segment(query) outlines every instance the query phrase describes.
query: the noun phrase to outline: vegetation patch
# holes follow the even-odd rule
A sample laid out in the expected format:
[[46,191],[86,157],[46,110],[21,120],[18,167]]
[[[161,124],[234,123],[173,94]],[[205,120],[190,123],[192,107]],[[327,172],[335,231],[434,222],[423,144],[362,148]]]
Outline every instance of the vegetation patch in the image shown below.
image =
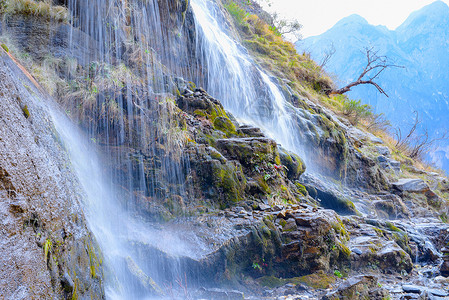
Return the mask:
[[2,13],[6,15],[20,15],[41,17],[45,19],[60,22],[68,22],[68,11],[66,7],[60,6],[56,6],[52,5],[51,0],[36,1],[34,0],[7,0],[3,2],[0,8]]
[[280,31],[275,25],[270,25],[256,15],[247,13],[243,8],[233,1],[228,1],[225,5],[225,7],[233,18],[243,43],[249,50],[258,63],[279,77],[283,78],[287,77],[290,81],[289,85],[299,90],[303,90],[305,86],[318,92],[326,92],[332,90],[333,82],[312,59],[305,53],[301,55],[297,53],[294,44],[283,39]]
[[9,48],[4,44],[1,44],[2,49],[8,53],[9,52]]

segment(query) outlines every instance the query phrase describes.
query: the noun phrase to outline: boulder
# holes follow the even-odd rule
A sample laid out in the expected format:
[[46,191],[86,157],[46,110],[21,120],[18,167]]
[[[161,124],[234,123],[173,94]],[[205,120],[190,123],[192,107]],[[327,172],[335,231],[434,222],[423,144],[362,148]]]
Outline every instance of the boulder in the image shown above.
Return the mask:
[[326,300],[331,300],[350,299],[354,300],[363,299],[387,299],[389,295],[388,291],[378,286],[377,278],[373,276],[363,275],[360,276],[352,277],[348,279],[344,282],[334,291],[326,295],[321,299]]
[[241,133],[251,137],[265,137],[265,136],[263,132],[261,132],[260,128],[255,127],[248,125],[244,125],[240,126],[238,131]]
[[409,254],[404,251],[395,241],[390,241],[367,235],[364,235],[352,238],[349,242],[348,246],[352,249],[358,249],[358,253],[353,252],[351,255],[351,266],[353,270],[369,268],[370,269],[377,269],[386,272],[393,272],[400,273],[404,270],[409,273],[413,268],[413,264]]
[[216,147],[223,155],[229,159],[239,161],[243,165],[247,167],[251,166],[261,160],[275,164],[279,162],[279,155],[276,142],[274,140],[267,138],[231,138],[229,139],[218,139],[216,142]]
[[405,178],[407,179],[401,179],[396,182],[392,183],[392,186],[396,189],[402,192],[413,192],[420,193],[428,191],[429,189],[428,185],[421,179]]

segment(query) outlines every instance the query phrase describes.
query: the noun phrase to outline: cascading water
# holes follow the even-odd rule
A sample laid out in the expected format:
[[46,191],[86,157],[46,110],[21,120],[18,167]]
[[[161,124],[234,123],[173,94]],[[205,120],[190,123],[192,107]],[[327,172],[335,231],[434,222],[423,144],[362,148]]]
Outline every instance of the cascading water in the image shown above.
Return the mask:
[[[74,72],[71,76],[88,82],[81,103],[75,101],[80,95],[69,96],[65,104],[76,112],[72,117],[77,119],[88,135],[86,139],[96,144],[94,149],[67,129],[69,127],[61,117],[55,117],[59,130],[69,145],[74,165],[89,199],[87,209],[88,220],[105,256],[106,276],[106,294],[108,299],[140,299],[163,294],[159,286],[172,286],[184,273],[176,256],[195,252],[188,248],[177,234],[153,225],[151,202],[186,197],[183,172],[187,167],[180,149],[182,135],[171,130],[171,112],[172,99],[163,92],[167,90],[164,71],[161,62],[175,70],[183,65],[173,63],[175,59],[165,49],[177,48],[167,36],[166,30],[162,25],[160,10],[169,8],[160,8],[157,1],[104,1],[69,1],[73,27],[85,34],[83,39],[72,39],[72,52],[84,44],[83,59],[85,71],[81,74]],[[96,151],[102,152],[101,163],[94,159]],[[79,36],[72,32],[72,37]]]
[[[186,273],[174,257],[189,254],[195,257],[195,250],[182,243],[175,233],[156,229],[151,223],[151,202],[188,197],[184,183],[185,173],[188,168],[179,145],[181,136],[171,131],[170,100],[165,93],[173,91],[167,75],[191,78],[223,102],[224,106],[239,119],[259,127],[289,150],[305,155],[301,144],[305,140],[297,124],[310,122],[308,112],[294,108],[286,99],[280,89],[267,74],[255,65],[243,47],[229,37],[221,24],[224,17],[217,4],[206,0],[191,1],[196,29],[196,48],[191,48],[185,39],[191,39],[185,15],[188,7],[177,7],[173,2],[155,1],[69,0],[68,5],[72,14],[72,26],[84,34],[72,34],[72,53],[83,47],[81,55],[85,71],[81,73],[74,72],[68,76],[86,82],[82,103],[77,102],[78,94],[66,98],[66,105],[73,108],[74,115],[103,156],[103,164],[88,163],[95,156],[92,149],[71,133],[65,131],[64,121],[56,118],[62,133],[70,147],[73,160],[89,199],[88,219],[104,253],[106,266],[106,285],[108,298],[133,299],[157,292],[153,279],[159,284],[172,284]],[[208,73],[200,75],[196,64],[206,67]],[[152,250],[143,250],[151,247],[162,250],[162,255]],[[173,18],[171,14],[174,10],[182,11]],[[170,260],[164,259],[165,255],[173,255]],[[139,211],[149,206],[147,213]]]
[[204,84],[207,91],[222,101],[226,109],[243,122],[262,128],[265,133],[287,149],[306,157],[303,149],[304,137],[297,122],[307,122],[310,117],[304,118],[309,113],[293,107],[287,100],[279,88],[268,75],[254,63],[244,47],[230,37],[224,28],[224,17],[219,5],[213,1],[203,0],[192,0],[191,4],[195,18],[197,34],[197,50],[204,65],[207,65],[207,73],[204,80]]

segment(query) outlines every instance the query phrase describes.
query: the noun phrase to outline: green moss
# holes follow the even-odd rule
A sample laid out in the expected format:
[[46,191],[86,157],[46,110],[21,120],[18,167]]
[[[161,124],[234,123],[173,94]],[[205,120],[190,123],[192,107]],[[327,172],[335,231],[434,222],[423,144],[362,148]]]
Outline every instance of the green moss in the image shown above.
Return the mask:
[[30,117],[30,113],[27,106],[28,105],[24,105],[22,109],[24,116],[28,119]]
[[236,128],[229,118],[221,117],[216,117],[214,121],[214,125],[215,129],[222,131],[229,137],[229,136],[237,134]]
[[100,261],[96,255],[94,247],[89,242],[87,245],[87,249],[89,257],[89,265],[90,273],[92,278],[97,278],[97,271],[100,267]]
[[265,276],[258,279],[256,280],[260,283],[259,284],[265,287],[272,288],[276,288],[282,286],[287,283],[287,280],[279,278],[272,276]]
[[344,258],[349,259],[351,254],[351,250],[345,245],[342,243],[338,243],[338,247],[340,251],[340,253],[342,253],[344,257]]
[[389,230],[397,232],[401,232],[402,231],[390,222],[386,222],[386,225]]
[[219,189],[222,200],[222,207],[224,204],[225,207],[231,203],[235,202],[234,203],[242,200],[246,184],[246,178],[242,176],[243,172],[241,165],[225,164],[218,163],[213,165],[212,172],[213,181],[215,187]]
[[271,193],[271,190],[269,186],[265,180],[263,176],[260,175],[255,178],[256,181],[264,193],[269,194]]
[[52,247],[52,243],[50,239],[48,238],[45,243],[44,246],[44,257],[46,263],[47,261],[48,255],[51,251]]
[[299,182],[295,182],[295,186],[297,187],[299,191],[303,196],[307,196],[308,194],[307,190],[304,185],[300,184]]
[[322,271],[318,271],[318,272],[308,275],[291,279],[290,282],[298,284],[299,283],[304,284],[315,289],[326,289],[330,287],[330,285],[335,283],[336,282],[336,278],[334,276],[327,274]]
[[9,52],[9,48],[4,44],[1,44],[1,46],[5,52],[6,50],[7,54]]

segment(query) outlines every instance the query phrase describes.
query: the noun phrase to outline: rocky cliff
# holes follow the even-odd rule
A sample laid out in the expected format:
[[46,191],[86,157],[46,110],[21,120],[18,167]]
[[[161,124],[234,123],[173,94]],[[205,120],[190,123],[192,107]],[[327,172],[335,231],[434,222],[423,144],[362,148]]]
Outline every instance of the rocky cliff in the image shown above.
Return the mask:
[[63,143],[56,131],[46,105],[54,105],[48,95],[42,92],[33,78],[2,49],[0,55],[0,104],[1,108],[0,179],[1,207],[1,246],[0,297],[4,299],[41,299],[82,298],[91,296],[97,299],[103,298],[101,255],[94,238],[87,227],[81,203],[84,196],[73,173],[70,161]]

